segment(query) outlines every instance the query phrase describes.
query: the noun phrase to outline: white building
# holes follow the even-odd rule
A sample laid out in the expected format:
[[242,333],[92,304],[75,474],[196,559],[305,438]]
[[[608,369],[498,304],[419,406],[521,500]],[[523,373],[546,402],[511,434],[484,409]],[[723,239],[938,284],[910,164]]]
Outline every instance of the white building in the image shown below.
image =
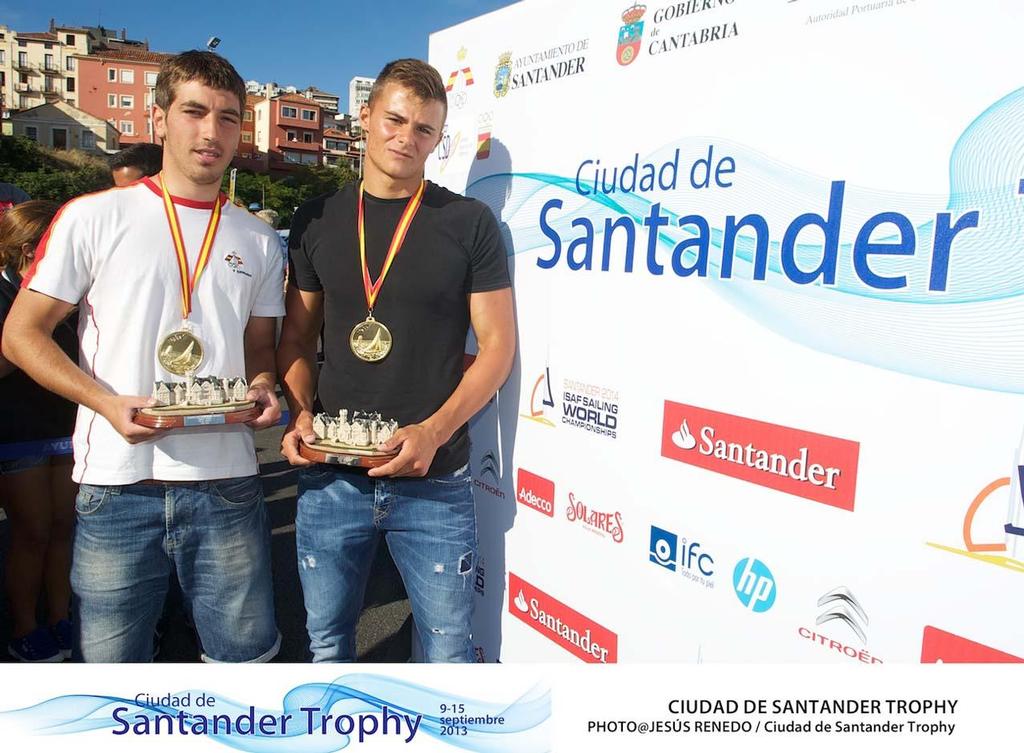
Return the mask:
[[367,103],[372,88],[375,81],[375,78],[361,77],[358,76],[351,79],[349,86],[349,114],[353,119],[358,120],[361,107]]

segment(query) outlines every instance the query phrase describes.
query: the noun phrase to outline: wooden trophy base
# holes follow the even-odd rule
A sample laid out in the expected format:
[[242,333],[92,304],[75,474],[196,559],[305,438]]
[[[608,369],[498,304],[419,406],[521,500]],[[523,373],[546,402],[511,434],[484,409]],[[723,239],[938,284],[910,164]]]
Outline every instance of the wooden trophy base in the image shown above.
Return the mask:
[[187,407],[144,408],[135,414],[132,422],[150,428],[167,429],[244,423],[258,417],[262,411],[253,401],[214,407],[201,406]]
[[314,462],[358,468],[374,468],[385,464],[394,458],[398,453],[397,451],[385,452],[323,444],[316,444],[308,445],[300,440],[299,445],[299,453],[303,458]]

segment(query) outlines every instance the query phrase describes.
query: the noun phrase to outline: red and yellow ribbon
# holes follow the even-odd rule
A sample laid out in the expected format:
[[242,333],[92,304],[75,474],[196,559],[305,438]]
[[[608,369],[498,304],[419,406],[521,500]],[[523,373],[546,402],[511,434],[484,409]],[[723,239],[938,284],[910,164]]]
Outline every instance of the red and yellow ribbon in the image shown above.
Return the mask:
[[187,320],[192,308],[192,296],[201,275],[208,263],[221,217],[221,198],[218,194],[206,229],[194,271],[189,276],[188,261],[181,226],[174,204],[162,175],[160,181],[165,212],[173,243],[179,268],[183,319]]
[[360,258],[364,287],[368,308],[371,315],[380,290],[387,275],[403,243],[409,228],[421,204],[426,182],[422,181],[415,193],[409,200],[396,227],[379,277],[376,282],[371,282],[366,258],[365,241],[364,210],[364,199],[363,184],[360,182],[357,212],[357,229],[359,241]]

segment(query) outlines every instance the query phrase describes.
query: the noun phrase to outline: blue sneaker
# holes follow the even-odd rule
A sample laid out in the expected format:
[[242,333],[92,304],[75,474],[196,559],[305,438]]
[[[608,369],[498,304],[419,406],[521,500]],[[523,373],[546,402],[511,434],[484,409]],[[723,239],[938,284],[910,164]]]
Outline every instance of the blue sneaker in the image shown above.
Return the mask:
[[52,626],[51,630],[58,647],[64,659],[70,659],[72,651],[72,627],[70,622],[66,619],[62,619]]
[[39,627],[31,633],[21,638],[10,641],[8,645],[8,651],[11,656],[22,662],[38,663],[49,662],[62,662],[64,657],[58,645],[48,629],[44,627]]

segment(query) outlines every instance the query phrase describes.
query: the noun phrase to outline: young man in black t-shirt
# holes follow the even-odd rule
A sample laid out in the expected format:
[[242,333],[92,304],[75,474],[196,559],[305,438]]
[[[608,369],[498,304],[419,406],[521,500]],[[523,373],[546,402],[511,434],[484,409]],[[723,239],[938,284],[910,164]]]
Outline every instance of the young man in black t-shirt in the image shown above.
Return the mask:
[[[405,583],[427,661],[470,661],[476,526],[470,471],[467,422],[497,390],[509,374],[515,347],[512,299],[505,252],[495,217],[485,205],[424,181],[424,162],[440,140],[447,109],[445,90],[438,72],[422,61],[404,59],[386,65],[359,116],[367,139],[364,182],[307,202],[294,216],[289,240],[292,270],[278,360],[292,417],[282,441],[282,454],[301,469],[296,527],[297,551],[314,662],[355,660],[355,631],[371,560],[383,534]],[[319,410],[335,416],[342,409],[376,412],[399,421],[399,430],[380,448],[400,450],[393,460],[368,472],[311,464],[299,455],[299,441],[314,442],[312,419]],[[475,362],[463,372],[465,338],[471,325],[480,349]],[[383,324],[392,346],[383,358],[369,346]],[[323,324],[325,362],[317,380],[314,349]],[[362,323],[368,334],[361,342],[351,331]]]

